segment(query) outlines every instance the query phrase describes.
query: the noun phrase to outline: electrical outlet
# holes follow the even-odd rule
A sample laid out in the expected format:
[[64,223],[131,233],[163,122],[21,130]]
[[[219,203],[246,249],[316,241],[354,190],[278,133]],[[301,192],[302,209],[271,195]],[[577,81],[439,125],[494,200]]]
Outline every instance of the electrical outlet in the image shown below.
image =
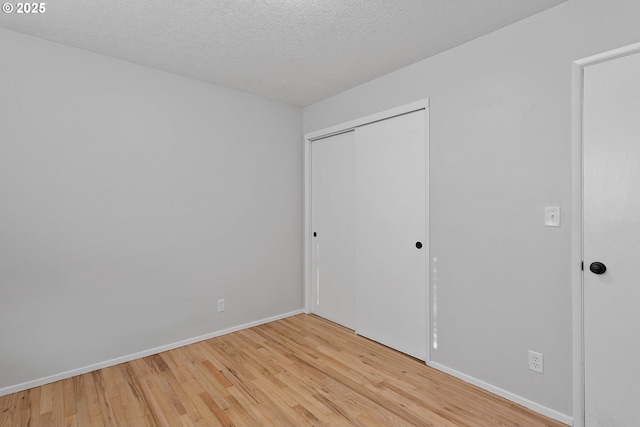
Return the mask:
[[225,299],[218,299],[217,302],[217,312],[221,312],[225,311]]
[[542,374],[544,369],[543,368],[543,354],[541,353],[535,352],[530,350],[528,354],[529,369],[531,370]]

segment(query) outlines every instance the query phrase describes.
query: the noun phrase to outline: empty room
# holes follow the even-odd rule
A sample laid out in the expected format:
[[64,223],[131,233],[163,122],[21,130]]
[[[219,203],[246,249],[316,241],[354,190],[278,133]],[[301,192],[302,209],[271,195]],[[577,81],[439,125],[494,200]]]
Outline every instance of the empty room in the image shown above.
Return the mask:
[[640,4],[638,0],[309,0],[104,2],[60,0],[31,3],[6,0],[0,14],[0,426],[523,426],[632,427],[640,425],[640,367],[635,363],[640,349],[640,288],[631,268],[640,252]]

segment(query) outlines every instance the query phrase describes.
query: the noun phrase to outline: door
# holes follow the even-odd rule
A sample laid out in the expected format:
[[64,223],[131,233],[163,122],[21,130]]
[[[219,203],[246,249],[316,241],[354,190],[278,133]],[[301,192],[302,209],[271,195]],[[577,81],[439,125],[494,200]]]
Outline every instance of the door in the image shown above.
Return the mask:
[[640,277],[636,268],[640,260],[640,54],[635,54],[585,67],[584,75],[583,134],[584,177],[583,220],[584,270],[583,277],[585,420],[586,427],[625,426],[637,426],[640,421],[640,308]]
[[354,131],[317,140],[311,143],[312,157],[311,173],[312,185],[311,195],[312,201],[312,302],[311,309],[313,313],[349,328],[355,329],[355,227],[354,194],[355,152]]
[[426,330],[427,326],[426,305],[426,153],[426,110],[415,112],[356,128],[356,176],[355,180],[356,214],[356,332],[362,335],[422,360],[426,360]]

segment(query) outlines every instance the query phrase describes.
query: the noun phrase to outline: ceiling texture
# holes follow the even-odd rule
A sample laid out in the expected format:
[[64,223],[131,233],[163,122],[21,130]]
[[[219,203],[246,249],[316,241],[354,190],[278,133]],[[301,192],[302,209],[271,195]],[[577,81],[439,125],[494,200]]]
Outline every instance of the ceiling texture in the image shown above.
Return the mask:
[[46,2],[46,12],[37,14],[0,13],[0,27],[204,81],[303,106],[308,105],[415,62],[419,61],[562,3],[567,0],[166,0],[144,1],[122,0],[53,0]]

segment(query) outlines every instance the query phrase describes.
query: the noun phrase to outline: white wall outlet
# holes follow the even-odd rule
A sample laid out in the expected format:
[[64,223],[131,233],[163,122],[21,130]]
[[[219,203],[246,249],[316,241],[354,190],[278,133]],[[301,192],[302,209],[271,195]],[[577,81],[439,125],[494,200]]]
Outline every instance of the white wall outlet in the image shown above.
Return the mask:
[[556,207],[545,207],[545,226],[552,227],[560,227],[560,207],[554,206]]
[[225,311],[225,299],[218,299],[217,302],[217,312],[221,312]]
[[528,358],[529,368],[531,370],[542,374],[544,369],[543,368],[543,354],[529,350],[528,354]]

